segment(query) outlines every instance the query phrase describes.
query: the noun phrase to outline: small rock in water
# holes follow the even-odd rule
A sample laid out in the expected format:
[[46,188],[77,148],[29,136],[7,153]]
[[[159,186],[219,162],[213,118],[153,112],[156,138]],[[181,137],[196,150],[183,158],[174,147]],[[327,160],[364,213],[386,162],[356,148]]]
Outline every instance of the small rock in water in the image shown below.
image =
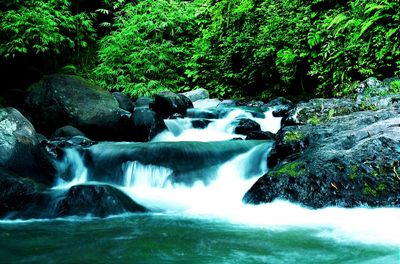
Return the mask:
[[128,196],[121,191],[109,185],[77,185],[70,188],[65,197],[57,203],[55,211],[56,216],[71,216],[75,215],[80,216],[84,216],[88,215],[102,217],[129,212],[146,212],[145,208],[135,202]]

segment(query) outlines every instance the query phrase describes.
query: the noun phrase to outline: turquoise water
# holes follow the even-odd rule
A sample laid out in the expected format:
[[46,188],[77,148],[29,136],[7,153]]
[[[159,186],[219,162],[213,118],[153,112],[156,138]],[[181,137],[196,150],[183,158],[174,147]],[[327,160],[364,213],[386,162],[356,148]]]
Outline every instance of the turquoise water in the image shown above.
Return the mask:
[[353,241],[342,241],[324,236],[322,228],[282,227],[278,228],[250,226],[230,223],[222,220],[204,219],[158,214],[120,216],[104,219],[78,219],[48,220],[17,222],[0,222],[0,263],[167,263],[329,263],[380,263],[385,264],[400,263],[398,245],[367,244]]

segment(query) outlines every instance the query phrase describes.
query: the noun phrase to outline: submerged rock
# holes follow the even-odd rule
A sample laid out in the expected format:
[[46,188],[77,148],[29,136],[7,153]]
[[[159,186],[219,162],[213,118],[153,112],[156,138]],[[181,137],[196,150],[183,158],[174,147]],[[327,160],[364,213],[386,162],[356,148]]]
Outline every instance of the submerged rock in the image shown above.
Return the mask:
[[[258,180],[246,194],[243,199],[245,202],[254,204],[270,202],[278,198],[296,202],[314,208],[319,208],[329,206],[353,207],[358,206],[400,206],[400,171],[399,167],[400,147],[400,110],[382,110],[374,112],[368,111],[352,113],[337,117],[332,117],[321,124],[315,125],[308,124],[300,126],[287,126],[278,133],[278,138],[268,160],[270,168],[269,172]],[[343,105],[348,105],[345,99]]]
[[57,128],[69,125],[73,126],[82,131],[88,136],[93,139],[100,140],[130,140],[129,130],[132,130],[132,125],[129,121],[130,113],[120,108],[116,99],[108,92],[76,76],[62,75],[50,75],[43,78],[40,82],[36,83],[30,87],[31,92],[26,100],[26,104],[27,110],[36,128],[44,134],[51,135]]
[[31,123],[17,110],[13,108],[2,108],[0,111],[0,166],[8,169],[16,173],[22,177],[31,178],[41,183],[50,184],[53,182],[55,174],[55,169],[49,157],[39,143],[35,130]]
[[109,185],[77,185],[70,188],[65,197],[58,202],[56,206],[55,213],[55,217],[66,216],[88,216],[86,215],[101,217],[129,212],[146,212],[145,208],[135,202],[128,196],[119,190]]
[[189,98],[181,94],[177,94],[167,91],[159,93],[155,97],[155,101],[153,106],[153,110],[159,114],[163,118],[167,118],[172,115],[176,113],[184,115],[186,114],[186,110],[193,107],[193,105]]

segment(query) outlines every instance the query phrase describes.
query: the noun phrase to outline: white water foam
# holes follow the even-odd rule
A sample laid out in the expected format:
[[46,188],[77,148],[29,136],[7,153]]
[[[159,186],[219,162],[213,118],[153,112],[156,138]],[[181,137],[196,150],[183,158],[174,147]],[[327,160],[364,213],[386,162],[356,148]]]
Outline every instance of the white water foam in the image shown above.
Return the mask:
[[261,130],[276,133],[280,127],[281,117],[273,117],[272,110],[263,113],[266,118],[257,118],[252,116],[252,114],[241,109],[234,109],[227,114],[224,118],[218,119],[214,119],[205,129],[197,129],[192,127],[189,119],[166,120],[166,123],[169,130],[159,134],[151,142],[157,142],[166,141],[170,142],[177,141],[200,141],[204,142],[228,140],[235,138],[245,138],[245,135],[235,134],[234,132],[235,126],[235,120],[241,118],[250,119],[260,124]]

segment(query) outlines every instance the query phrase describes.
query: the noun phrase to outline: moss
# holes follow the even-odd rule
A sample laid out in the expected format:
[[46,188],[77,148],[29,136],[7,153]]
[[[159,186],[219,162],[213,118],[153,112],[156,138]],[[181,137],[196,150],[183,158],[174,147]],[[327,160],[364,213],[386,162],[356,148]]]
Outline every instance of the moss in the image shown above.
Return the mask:
[[297,162],[293,162],[287,163],[283,165],[276,170],[271,172],[270,175],[274,177],[278,177],[280,176],[287,175],[292,177],[296,177],[301,175],[304,174],[305,170],[303,166],[303,163],[299,161],[295,161]]
[[302,140],[304,137],[304,135],[299,131],[290,131],[286,133],[285,134],[283,140],[286,142],[294,142]]
[[307,123],[311,124],[312,125],[319,125],[321,122],[320,118],[316,115],[314,115],[310,117],[307,121]]
[[366,183],[364,183],[363,188],[363,193],[364,195],[369,196],[376,197],[377,195],[377,191]]
[[359,170],[358,165],[353,165],[351,168],[351,170],[349,174],[349,179],[353,181],[357,178],[358,172]]

